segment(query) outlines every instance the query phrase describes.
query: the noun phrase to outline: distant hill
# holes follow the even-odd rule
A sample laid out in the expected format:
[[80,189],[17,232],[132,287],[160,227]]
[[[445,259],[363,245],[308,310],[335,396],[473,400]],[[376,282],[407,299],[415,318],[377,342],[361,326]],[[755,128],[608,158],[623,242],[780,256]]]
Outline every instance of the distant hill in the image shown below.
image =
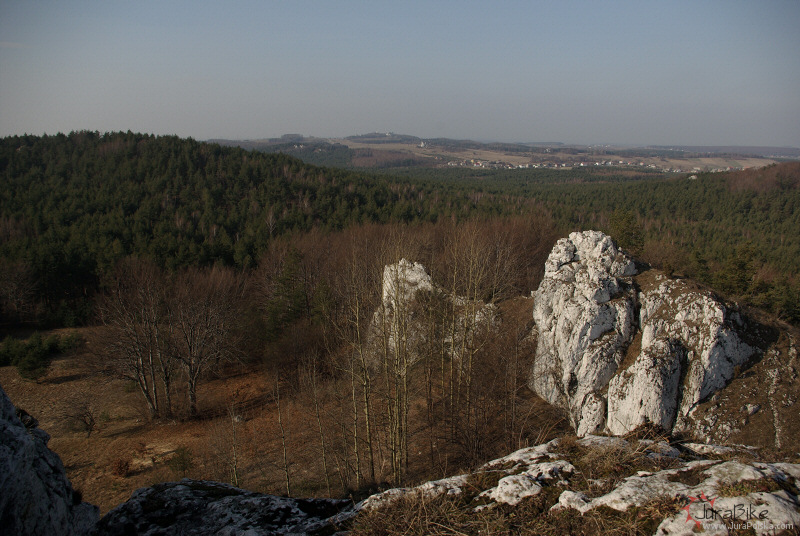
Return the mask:
[[350,136],[346,138],[347,140],[362,143],[379,144],[394,143],[418,143],[422,141],[420,137],[390,133],[370,133],[368,134]]
[[[286,154],[269,154],[174,137],[127,133],[74,132],[68,135],[6,137],[0,143],[0,281],[15,272],[36,283],[36,292],[45,298],[53,322],[71,324],[87,318],[90,293],[121,258],[130,255],[150,258],[170,269],[187,266],[221,264],[248,268],[257,262],[274,236],[317,228],[332,230],[368,222],[401,222],[430,221],[442,216],[464,215],[489,202],[486,212],[502,210],[500,202],[487,197],[473,202],[466,191],[431,194],[431,187],[405,179],[401,188],[393,178],[339,169],[315,167]],[[311,147],[306,156],[350,161],[350,148],[327,143]],[[75,318],[65,319],[85,304],[87,308]],[[285,139],[274,147],[298,147]]]
[[650,148],[659,150],[678,151],[689,153],[716,155],[742,155],[766,157],[779,158],[800,158],[800,148],[790,147],[750,146],[677,146],[647,146]]

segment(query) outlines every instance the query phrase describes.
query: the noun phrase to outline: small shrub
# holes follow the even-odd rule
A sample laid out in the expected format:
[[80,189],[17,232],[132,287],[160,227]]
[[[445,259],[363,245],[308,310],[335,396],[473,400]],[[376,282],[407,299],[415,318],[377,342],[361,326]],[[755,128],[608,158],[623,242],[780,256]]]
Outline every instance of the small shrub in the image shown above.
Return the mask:
[[129,475],[131,462],[130,459],[122,458],[116,458],[112,463],[111,470],[113,475],[125,478]]
[[0,366],[16,366],[21,376],[28,379],[37,379],[46,373],[53,355],[65,352],[77,346],[80,340],[79,336],[74,333],[63,338],[56,335],[51,335],[45,338],[40,333],[36,332],[26,341],[6,337],[0,345]]
[[51,338],[43,340],[40,334],[35,333],[25,346],[23,354],[17,358],[16,366],[21,376],[27,379],[37,379],[45,373],[50,364],[51,352]]
[[88,439],[96,428],[97,421],[95,417],[95,413],[93,408],[89,402],[83,402],[75,403],[65,412],[65,416],[71,430],[77,432],[85,432]]
[[187,446],[182,446],[175,449],[175,454],[167,463],[167,464],[176,476],[185,477],[192,468],[193,466],[193,458],[191,450]]
[[0,366],[5,366],[16,365],[21,357],[24,355],[26,345],[23,341],[7,336],[0,345]]
[[77,332],[73,332],[68,335],[61,337],[57,344],[57,349],[59,353],[66,353],[79,347],[83,342],[83,340]]

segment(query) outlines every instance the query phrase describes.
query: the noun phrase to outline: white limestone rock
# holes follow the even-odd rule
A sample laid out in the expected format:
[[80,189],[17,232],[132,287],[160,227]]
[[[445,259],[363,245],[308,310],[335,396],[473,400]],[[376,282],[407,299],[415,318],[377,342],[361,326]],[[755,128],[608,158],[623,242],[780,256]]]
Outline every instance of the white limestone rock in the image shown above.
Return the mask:
[[433,281],[422,264],[408,261],[404,258],[395,264],[384,266],[382,285],[382,299],[385,306],[394,308],[399,303],[403,303],[411,301],[419,290],[425,290],[429,291],[433,290]]
[[581,435],[604,431],[606,408],[605,398],[601,393],[615,372],[623,357],[624,347],[631,338],[635,322],[635,294],[628,285],[630,276],[637,272],[633,261],[618,249],[609,237],[599,232],[588,231],[581,233],[573,233],[557,242],[545,265],[545,276],[534,296],[533,316],[538,332],[536,355],[529,383],[532,389],[550,403],[566,409],[573,425]]
[[680,381],[681,360],[685,353],[681,346],[670,341],[660,339],[642,350],[631,367],[617,373],[609,382],[608,397],[608,430],[613,434],[622,435],[647,422],[659,425],[665,430],[671,430],[675,422]]
[[509,475],[499,480],[497,486],[480,495],[487,497],[498,504],[507,504],[513,506],[519,504],[524,498],[535,495],[541,492],[542,487],[539,481],[531,475],[527,473]]
[[478,497],[490,500],[487,504],[480,505],[477,509],[491,508],[499,504],[518,505],[523,499],[537,494],[541,492],[544,486],[554,485],[575,472],[575,467],[569,462],[562,460],[556,460],[537,463],[530,463],[524,471],[511,474],[500,479],[496,486],[482,492]]
[[684,280],[671,280],[654,272],[643,291],[637,291],[640,279],[633,261],[617,248],[607,235],[587,230],[559,240],[546,261],[544,278],[534,296],[533,317],[538,335],[536,354],[529,381],[530,387],[545,400],[566,410],[578,436],[606,432],[622,436],[643,424],[656,424],[666,431],[676,430],[698,432],[690,415],[699,404],[729,384],[738,369],[748,364],[757,351],[742,340],[737,331],[745,327],[741,317],[710,293]]
[[[738,312],[732,312],[709,292],[696,290],[683,280],[664,280],[652,291],[641,293],[640,323],[642,334],[642,353],[648,352],[671,360],[665,367],[674,367],[675,360],[682,361],[680,374],[684,379],[674,398],[677,409],[675,426],[679,429],[686,429],[686,419],[697,404],[728,385],[735,375],[737,367],[743,367],[755,353],[755,349],[743,342],[736,331],[744,326]],[[667,346],[672,350],[664,352]]]
[[[498,481],[462,505],[466,514],[505,505],[506,516],[514,517],[514,506],[521,506],[526,499],[553,488],[559,490],[557,503],[552,493],[546,494],[550,512],[575,510],[575,516],[600,508],[599,516],[605,516],[603,507],[622,512],[654,503],[663,504],[664,517],[655,530],[656,535],[729,534],[721,517],[743,523],[750,522],[756,534],[781,533],[781,527],[773,531],[770,527],[781,526],[791,531],[800,525],[800,500],[791,492],[800,477],[800,464],[729,461],[710,459],[694,460],[695,454],[687,452],[688,462],[679,450],[662,441],[646,440],[627,440],[617,437],[589,435],[576,441],[580,451],[559,452],[559,440],[523,449],[487,463],[478,470],[482,473],[493,473]],[[608,455],[640,456],[644,459],[656,453],[667,458],[651,472],[642,471],[611,477],[615,484],[607,493],[590,497],[592,482],[571,464],[592,449]],[[357,506],[357,510],[380,508],[402,496],[417,494],[430,499],[445,495],[460,495],[478,482],[495,480],[482,475],[475,479],[465,475],[423,484],[414,488],[391,490],[369,498]],[[716,446],[694,444],[692,451],[728,452]],[[608,530],[617,529],[612,518],[607,518]],[[718,519],[708,518],[713,509]]]
[[438,480],[426,482],[418,486],[410,488],[394,488],[369,496],[355,506],[355,511],[368,511],[385,506],[404,496],[415,495],[430,498],[440,496],[448,496],[459,495],[463,492],[462,488],[466,485],[468,476],[467,474],[459,475]]
[[550,508],[551,511],[567,509],[574,509],[582,514],[591,509],[590,500],[585,493],[567,490],[562,492],[557,503]]
[[77,535],[90,534],[100,516],[97,506],[82,502],[68,480],[61,459],[46,446],[51,436],[36,427],[36,420],[30,419],[30,427],[26,427],[17,416],[13,405],[0,386],[0,525],[4,534],[42,534]]
[[440,341],[453,359],[460,359],[459,350],[470,348],[475,338],[485,334],[490,330],[496,329],[498,312],[496,306],[478,301],[471,301],[461,296],[451,295],[434,283],[422,264],[402,259],[397,263],[385,266],[383,273],[381,306],[374,312],[370,330],[370,340],[373,347],[373,361],[388,357],[383,353],[406,352],[400,360],[412,365],[418,358],[418,349],[428,343],[427,336],[430,326],[425,324],[424,317],[418,294],[422,292],[434,292],[452,303],[455,312],[444,332],[444,341]]

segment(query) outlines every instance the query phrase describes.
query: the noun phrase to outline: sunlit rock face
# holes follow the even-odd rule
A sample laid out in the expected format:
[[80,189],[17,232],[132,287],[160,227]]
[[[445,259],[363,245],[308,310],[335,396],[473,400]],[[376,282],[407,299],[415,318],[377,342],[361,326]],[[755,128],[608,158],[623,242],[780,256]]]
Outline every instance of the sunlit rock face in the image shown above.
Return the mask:
[[609,237],[599,232],[574,233],[557,242],[546,262],[544,278],[534,296],[533,317],[538,330],[536,357],[530,379],[531,388],[549,402],[566,410],[573,425],[580,435],[602,431],[606,424],[606,402],[602,392],[617,370],[634,330],[636,297],[629,278],[637,272],[634,262],[618,249]]
[[698,291],[685,281],[663,279],[638,295],[641,305],[639,320],[641,335],[641,350],[630,367],[620,371],[612,380],[608,390],[609,432],[620,435],[626,433],[646,420],[661,425],[665,430],[691,428],[687,419],[697,404],[728,385],[737,373],[755,354],[755,349],[742,341],[739,331],[745,328],[739,313],[730,310],[707,291]]
[[99,517],[98,507],[81,502],[80,496],[71,486],[59,456],[46,447],[51,436],[38,428],[35,420],[24,414],[27,425],[21,421],[14,406],[0,387],[0,524],[3,534],[38,534],[81,535],[91,533]]
[[390,308],[394,304],[407,302],[413,299],[419,290],[433,291],[433,284],[430,276],[422,264],[402,259],[397,263],[385,266],[382,283],[382,299],[385,306]]
[[667,431],[675,429],[687,430],[693,427],[690,416],[697,405],[728,385],[740,369],[749,363],[757,350],[745,343],[739,332],[745,328],[741,317],[709,292],[685,280],[673,280],[655,271],[638,275],[636,264],[605,235],[594,230],[571,234],[556,244],[546,262],[544,279],[535,294],[533,316],[538,332],[536,356],[529,383],[532,389],[549,402],[565,409],[579,436],[601,432],[622,435],[646,423],[658,425]]

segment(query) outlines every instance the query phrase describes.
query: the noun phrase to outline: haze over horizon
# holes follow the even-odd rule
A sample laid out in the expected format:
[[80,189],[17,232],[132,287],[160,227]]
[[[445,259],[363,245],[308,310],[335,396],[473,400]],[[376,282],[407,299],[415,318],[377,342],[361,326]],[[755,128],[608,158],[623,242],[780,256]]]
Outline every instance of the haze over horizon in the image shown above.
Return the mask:
[[0,0],[0,136],[65,132],[76,130],[135,131],[197,138],[262,139],[295,132],[310,136],[339,137],[370,132],[395,132],[419,136],[516,142],[558,141],[577,144],[800,146],[800,3],[795,0],[675,2],[624,1],[604,2],[421,2],[391,3],[358,1],[230,2],[15,2]]

